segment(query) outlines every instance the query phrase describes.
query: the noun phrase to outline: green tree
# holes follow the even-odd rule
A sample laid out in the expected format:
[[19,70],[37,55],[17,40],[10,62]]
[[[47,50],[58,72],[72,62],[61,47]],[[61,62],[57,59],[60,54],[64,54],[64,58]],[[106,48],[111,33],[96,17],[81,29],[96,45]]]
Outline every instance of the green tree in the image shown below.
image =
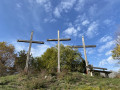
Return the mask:
[[42,61],[41,57],[35,57],[33,61],[32,59],[32,66],[34,70],[35,68],[35,71],[42,71],[40,70],[44,69],[43,61]]
[[25,50],[20,50],[22,51],[18,52],[18,55],[15,60],[14,65],[14,66],[17,70],[18,71],[24,70],[25,64],[26,64],[27,52],[26,54]]
[[61,44],[60,49],[61,47],[61,54],[60,52],[61,58],[61,65],[62,69],[65,69],[71,71],[81,71],[81,72],[85,70],[84,68],[85,64],[83,59],[81,53],[79,53],[77,49],[74,49],[69,46],[66,46],[65,48],[65,46]]
[[120,60],[120,45],[117,44],[115,48],[113,49],[112,54],[113,59],[115,59]]
[[45,53],[41,56],[41,60],[43,61],[43,67],[45,68],[50,72],[57,69],[57,49],[54,47],[50,47],[52,48],[48,48]]
[[[83,59],[77,49],[73,49],[69,46],[65,46],[61,44],[60,47],[60,53],[61,59],[60,57],[61,68],[62,70],[75,71],[79,71],[84,72],[85,68],[85,63]],[[42,63],[44,67],[45,68],[49,71],[51,72],[52,71],[57,71],[57,59],[58,61],[57,57],[58,53],[57,55],[58,50],[57,49],[57,45],[56,47],[48,48],[45,53],[41,56]]]
[[119,65],[120,63],[120,32],[117,36],[116,43],[116,47],[113,49],[112,54],[113,59],[118,60],[119,60],[118,63]]
[[13,45],[9,44],[6,42],[0,42],[0,74],[3,75],[7,72],[8,67],[11,67],[11,63],[15,60],[16,54],[14,53],[15,49]]

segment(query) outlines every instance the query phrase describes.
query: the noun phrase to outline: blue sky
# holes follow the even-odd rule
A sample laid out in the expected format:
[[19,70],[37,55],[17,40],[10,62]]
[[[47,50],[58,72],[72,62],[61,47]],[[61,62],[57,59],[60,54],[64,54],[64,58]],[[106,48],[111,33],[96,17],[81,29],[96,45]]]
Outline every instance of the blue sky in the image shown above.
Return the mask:
[[[66,45],[82,45],[82,35],[84,35],[85,39],[85,44],[88,45],[98,45],[96,46],[98,47],[94,48],[87,49],[87,54],[89,63],[94,65],[95,66],[104,67],[110,69],[108,70],[113,70],[117,71],[120,67],[118,67],[115,63],[116,61],[112,59],[111,54],[111,50],[114,48],[115,44],[115,32],[119,32],[120,20],[120,0],[0,0],[0,32],[1,30],[0,37],[0,42],[5,41],[9,43],[14,45],[16,48],[16,52],[21,50],[23,49],[28,50],[28,48],[29,44],[23,43],[16,43],[17,39],[23,39],[27,40],[30,39],[30,34],[32,30],[34,31],[33,40],[45,41],[44,45],[33,44],[32,47],[32,52],[33,56],[39,56],[44,53],[46,49],[58,43],[56,42],[47,42],[46,39],[51,38],[57,38],[57,31],[59,28],[60,32],[60,37],[63,38],[69,38],[69,37],[73,40],[66,42],[60,42]],[[83,49],[79,49],[79,50],[83,55]]]

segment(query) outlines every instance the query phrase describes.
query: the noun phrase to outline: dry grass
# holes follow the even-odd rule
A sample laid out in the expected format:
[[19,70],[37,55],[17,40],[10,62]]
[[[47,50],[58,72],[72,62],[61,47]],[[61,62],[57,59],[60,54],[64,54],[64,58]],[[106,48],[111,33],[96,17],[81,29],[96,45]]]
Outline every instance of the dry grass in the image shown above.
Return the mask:
[[35,89],[40,90],[57,90],[55,89],[60,90],[69,90],[67,89],[76,90],[120,90],[120,79],[118,78],[111,79],[109,78],[95,77],[91,77],[87,75],[84,75],[80,73],[74,72],[76,73],[66,72],[62,72],[59,74],[55,74],[55,76],[49,75],[45,72],[41,73],[39,73],[27,75],[21,74],[8,76],[4,77],[0,77],[0,90],[37,90]]

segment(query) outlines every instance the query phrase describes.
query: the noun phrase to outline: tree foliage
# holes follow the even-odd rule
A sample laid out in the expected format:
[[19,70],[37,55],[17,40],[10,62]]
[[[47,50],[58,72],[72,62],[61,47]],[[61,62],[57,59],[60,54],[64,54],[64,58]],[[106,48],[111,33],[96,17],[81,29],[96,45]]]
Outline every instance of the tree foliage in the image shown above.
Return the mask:
[[119,60],[118,64],[119,63],[120,64],[120,32],[118,35],[117,33],[116,46],[112,51],[112,55],[113,59],[118,60]]
[[41,60],[42,58],[44,69],[45,67],[47,71],[48,70],[50,73],[52,70],[56,70],[57,68],[57,49],[54,47],[50,48],[48,48],[45,53],[41,56]]
[[[14,53],[15,49],[13,45],[9,44],[8,44],[5,42],[0,42],[0,73],[7,72],[7,70],[12,71],[13,74],[17,69],[17,72],[22,71],[24,70],[26,62],[27,54],[24,49],[16,54]],[[60,59],[61,71],[65,70],[70,71],[74,71],[85,72],[85,63],[84,59],[83,59],[81,54],[79,53],[77,49],[74,49],[69,46],[65,46],[61,44],[60,47]],[[31,54],[31,56],[29,64],[30,68],[28,68],[32,71],[38,71],[45,70],[49,72],[55,72],[57,71],[58,59],[58,52],[57,45],[54,47],[48,48],[44,54],[42,56],[33,58]],[[14,61],[14,67],[10,67],[10,63],[13,63]]]
[[113,59],[115,59],[120,60],[120,45],[117,44],[113,51],[112,50],[112,55]]
[[[69,46],[65,46],[61,44],[60,47],[60,53],[61,59],[60,57],[61,70],[74,71],[86,72],[85,71],[85,62],[82,57],[80,53],[79,53],[77,49],[73,49]],[[58,54],[57,45],[56,47],[52,47],[47,49],[45,53],[40,57],[37,57],[35,61],[36,61],[36,64],[34,64],[36,68],[37,67],[40,71],[40,67],[42,69],[45,69],[50,72],[55,71],[56,73],[57,69],[58,62],[57,59],[58,61],[57,54],[58,56],[57,52]]]
[[79,53],[77,49],[74,49],[69,46],[65,46],[61,44],[60,49],[61,47],[61,52],[60,50],[61,54],[60,52],[61,58],[61,68],[64,69],[65,69],[69,71],[79,71],[83,72],[85,69],[84,65],[85,67],[85,63],[82,57],[81,53]]
[[7,68],[11,66],[11,63],[15,60],[16,54],[14,53],[15,49],[14,46],[5,42],[0,42],[0,74],[2,75],[7,72]]
[[24,70],[26,62],[27,54],[25,51],[26,50],[20,50],[22,51],[18,52],[18,55],[15,60],[14,65],[14,66],[17,70],[18,71]]
[[7,62],[6,61],[14,58],[15,56],[14,52],[15,50],[14,46],[10,44],[9,45],[5,42],[0,42],[0,63],[1,63],[5,65]]
[[[19,71],[23,71],[25,67],[26,64],[27,54],[25,50],[20,50],[22,51],[18,52],[18,54],[15,60],[14,64],[14,68],[19,72]],[[31,67],[28,69],[33,69],[34,57],[33,59],[32,55],[30,55],[29,67]]]

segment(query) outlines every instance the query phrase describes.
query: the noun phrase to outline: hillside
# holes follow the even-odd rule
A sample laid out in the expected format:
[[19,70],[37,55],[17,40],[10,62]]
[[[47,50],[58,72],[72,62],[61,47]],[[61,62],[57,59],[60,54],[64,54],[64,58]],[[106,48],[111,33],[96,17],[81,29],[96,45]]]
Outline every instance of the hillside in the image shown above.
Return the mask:
[[21,74],[13,75],[2,77],[0,77],[0,90],[31,90],[35,89],[40,90],[38,89],[47,90],[45,89],[50,90],[69,90],[67,89],[74,90],[120,90],[120,79],[116,78],[112,79],[113,78],[105,78],[94,76],[96,77],[92,77],[85,75],[84,75],[81,73],[76,72],[72,73],[71,72],[69,73],[62,72],[61,74],[51,74],[54,76],[49,75],[45,76],[47,75],[45,73],[41,73],[32,75],[27,75],[29,76]]

